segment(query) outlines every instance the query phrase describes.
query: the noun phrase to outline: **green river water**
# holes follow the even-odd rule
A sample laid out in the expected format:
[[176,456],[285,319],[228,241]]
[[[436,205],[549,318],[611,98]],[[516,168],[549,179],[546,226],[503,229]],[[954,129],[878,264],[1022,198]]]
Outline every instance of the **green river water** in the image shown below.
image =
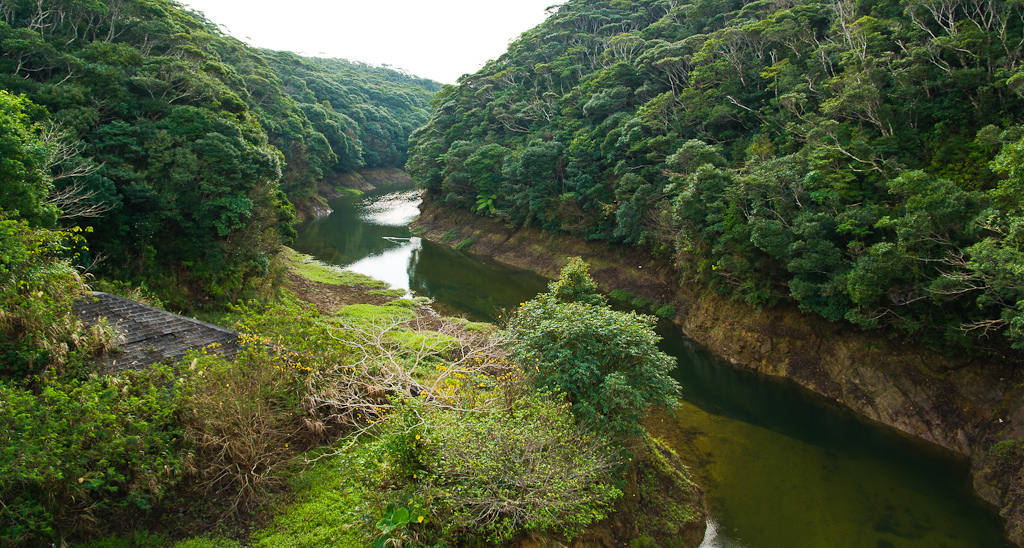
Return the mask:
[[[739,370],[702,349],[669,323],[659,326],[663,349],[679,360],[675,375],[683,387],[683,403],[675,414],[651,417],[647,428],[683,454],[706,489],[712,518],[702,547],[736,548],[995,548],[1007,546],[998,515],[970,493],[967,461],[949,452],[861,418],[787,381]],[[413,237],[406,226],[418,212],[419,195],[411,189],[393,189],[332,200],[333,214],[301,225],[294,249],[434,299],[438,311],[488,321],[546,289],[546,281],[537,275]]]

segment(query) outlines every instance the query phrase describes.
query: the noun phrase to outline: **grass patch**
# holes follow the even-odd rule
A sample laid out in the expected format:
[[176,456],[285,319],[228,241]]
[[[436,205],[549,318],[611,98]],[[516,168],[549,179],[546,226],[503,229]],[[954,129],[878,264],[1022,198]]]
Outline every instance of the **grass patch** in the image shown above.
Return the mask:
[[367,304],[356,304],[343,307],[337,311],[337,316],[341,318],[358,324],[367,325],[400,321],[411,320],[416,317],[416,313],[409,309],[396,306],[382,306]]
[[461,241],[454,246],[454,249],[460,251],[466,250],[476,243],[476,237],[470,237]]
[[493,332],[497,330],[496,326],[492,324],[484,322],[467,322],[463,327],[466,331],[484,333],[489,333]]
[[458,237],[458,233],[456,229],[453,228],[444,233],[441,238],[441,241],[446,243],[454,240]]
[[396,330],[389,334],[389,339],[403,347],[416,352],[423,351],[434,354],[441,354],[459,346],[458,340],[451,336],[431,331]]
[[402,298],[407,294],[406,290],[402,289],[377,289],[369,291],[370,294],[382,296],[387,297],[398,298]]
[[236,540],[219,537],[209,536],[202,536],[175,543],[172,548],[242,548],[242,545]]
[[264,530],[255,532],[249,545],[261,548],[319,548],[327,546],[342,548],[363,548],[372,544],[372,540],[362,525],[371,512],[370,494],[372,490],[372,478],[379,476],[378,451],[377,444],[362,444],[345,453],[325,459],[295,478],[291,485],[297,494],[296,501],[275,518]]
[[335,186],[334,190],[343,196],[359,196],[363,194],[363,191],[357,189],[351,188],[347,188],[339,186]]
[[496,331],[497,327],[492,324],[484,322],[473,322],[465,318],[457,317],[446,317],[445,320],[459,326],[466,331],[481,333],[490,333]]
[[419,308],[420,304],[416,301],[411,299],[403,298],[399,298],[391,301],[387,303],[387,306],[393,306],[411,309]]
[[390,289],[387,283],[377,280],[365,275],[342,269],[336,266],[326,264],[315,259],[308,255],[300,254],[290,248],[282,247],[281,257],[285,260],[290,271],[308,280],[333,285],[358,286],[381,289]]
[[[79,545],[79,548],[162,548],[168,545],[167,539],[163,536],[145,531],[135,531],[125,535],[112,536],[99,539]],[[190,546],[187,548],[200,548],[197,546]]]

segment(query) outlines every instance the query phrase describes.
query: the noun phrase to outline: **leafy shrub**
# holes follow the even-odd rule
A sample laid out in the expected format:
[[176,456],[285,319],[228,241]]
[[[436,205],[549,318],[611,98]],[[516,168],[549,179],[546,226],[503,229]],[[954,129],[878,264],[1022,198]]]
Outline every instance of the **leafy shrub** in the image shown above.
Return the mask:
[[397,410],[392,416],[387,429],[382,437],[382,448],[386,474],[396,482],[415,481],[423,479],[426,457],[426,430],[420,415],[424,408],[415,398],[404,402],[398,402]]
[[375,526],[379,534],[373,543],[373,548],[383,548],[390,546],[400,545],[404,535],[403,529],[413,524],[422,523],[425,517],[420,506],[411,503],[399,505],[391,502],[385,509],[382,518],[376,522]]
[[44,384],[39,395],[0,383],[0,501],[0,541],[6,544],[57,542],[96,528],[109,519],[110,513],[122,507],[150,508],[178,481],[185,450],[177,415],[184,400],[183,385],[175,379],[170,368],[159,366],[144,372]]
[[675,316],[677,309],[674,305],[663,305],[654,312],[656,316],[663,318],[671,318]]
[[571,539],[581,534],[587,525],[604,518],[610,505],[622,493],[608,481],[616,461],[605,439],[575,424],[567,404],[547,394],[533,393],[513,401],[512,407],[488,409],[486,413],[433,413],[427,417],[432,456],[426,483],[440,505],[435,511],[450,534],[473,541],[505,542],[523,533],[547,533]]
[[[615,311],[606,306],[573,301],[561,302],[552,291],[523,304],[510,324],[512,358],[521,365],[525,375],[536,387],[564,392],[572,404],[573,414],[580,420],[616,437],[623,438],[642,434],[639,422],[649,404],[675,406],[679,385],[668,374],[675,366],[675,360],[656,347],[660,337],[654,333],[655,317]],[[562,279],[551,286],[554,290],[566,275],[564,270]],[[575,276],[579,273],[568,270],[568,275]]]
[[549,283],[549,294],[556,300],[560,302],[579,302],[594,305],[604,305],[608,301],[598,293],[598,286],[589,275],[588,266],[580,257],[571,257],[557,281]]
[[609,298],[615,301],[626,303],[630,303],[634,299],[637,297],[636,294],[630,291],[622,289],[617,289],[608,293]]

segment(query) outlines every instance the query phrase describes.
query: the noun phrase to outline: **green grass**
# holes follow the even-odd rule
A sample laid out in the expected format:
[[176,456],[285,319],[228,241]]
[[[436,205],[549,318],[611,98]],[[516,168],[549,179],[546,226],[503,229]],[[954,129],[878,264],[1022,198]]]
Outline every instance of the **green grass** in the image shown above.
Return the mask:
[[336,315],[343,320],[357,324],[366,325],[378,324],[388,322],[410,320],[416,318],[416,313],[410,309],[397,306],[382,306],[367,304],[354,304],[340,308]]
[[396,330],[389,334],[389,339],[393,342],[407,348],[412,351],[417,351],[424,350],[429,353],[434,354],[440,354],[459,346],[458,341],[453,337],[432,331],[416,331],[404,330]]
[[356,445],[350,452],[321,460],[293,480],[292,485],[297,501],[285,509],[265,528],[252,536],[250,546],[262,548],[320,548],[328,546],[338,548],[363,548],[372,544],[372,540],[363,527],[363,516],[373,514],[369,497],[372,477],[377,476],[379,466],[374,459],[379,458],[376,444]]
[[449,242],[453,240],[458,237],[458,233],[456,229],[452,228],[454,229],[450,229],[442,235],[441,240],[443,242]]
[[497,330],[496,326],[492,324],[484,322],[468,322],[462,327],[467,331],[485,333],[489,333]]
[[388,284],[365,275],[342,269],[336,266],[325,264],[307,255],[300,254],[289,248],[283,247],[281,253],[282,258],[286,260],[291,271],[308,280],[332,285],[361,286],[385,290],[391,289]]
[[[78,544],[79,548],[162,548],[168,545],[167,539],[163,536],[143,531],[137,531],[121,536],[104,537],[84,544]],[[197,546],[190,546],[187,548],[200,548]]]
[[496,326],[492,324],[484,322],[472,322],[465,318],[457,317],[446,317],[444,319],[463,328],[464,330],[472,332],[489,333],[497,330]]
[[405,296],[407,292],[403,289],[377,289],[375,290],[371,290],[369,293],[376,295],[395,298],[400,298]]
[[420,304],[416,301],[411,299],[401,298],[390,301],[387,304],[387,306],[394,306],[406,308],[410,309],[414,309],[419,308]]
[[460,251],[466,250],[472,246],[476,241],[476,237],[470,237],[463,240],[456,244],[453,248]]
[[242,546],[239,542],[232,539],[228,539],[220,537],[210,536],[201,536],[175,543],[172,548],[241,548]]

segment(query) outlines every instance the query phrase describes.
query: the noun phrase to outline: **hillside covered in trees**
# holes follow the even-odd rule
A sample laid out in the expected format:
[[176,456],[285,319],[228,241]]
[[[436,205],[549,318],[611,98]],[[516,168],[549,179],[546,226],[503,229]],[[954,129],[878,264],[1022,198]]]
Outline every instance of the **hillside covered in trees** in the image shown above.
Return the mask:
[[440,85],[393,70],[339,60],[307,59],[288,53],[257,50],[221,33],[215,24],[169,0],[104,0],[85,2],[0,1],[0,88],[10,93],[0,106],[6,119],[19,121],[1,127],[5,161],[18,163],[3,172],[4,191],[0,199],[5,218],[26,220],[39,227],[93,228],[78,261],[103,277],[146,284],[180,307],[201,306],[205,301],[234,299],[254,290],[295,219],[291,200],[311,198],[321,183],[361,167],[403,166],[409,134],[429,118],[428,102]]
[[735,0],[569,0],[539,26],[523,34],[503,56],[437,94],[432,122],[413,135],[408,169],[437,200],[512,223],[649,249],[679,270],[684,279],[696,279],[755,306],[789,302],[829,319],[906,334],[934,345],[989,351],[1024,347],[1024,201],[1024,71],[1024,5],[990,0],[739,1]]

